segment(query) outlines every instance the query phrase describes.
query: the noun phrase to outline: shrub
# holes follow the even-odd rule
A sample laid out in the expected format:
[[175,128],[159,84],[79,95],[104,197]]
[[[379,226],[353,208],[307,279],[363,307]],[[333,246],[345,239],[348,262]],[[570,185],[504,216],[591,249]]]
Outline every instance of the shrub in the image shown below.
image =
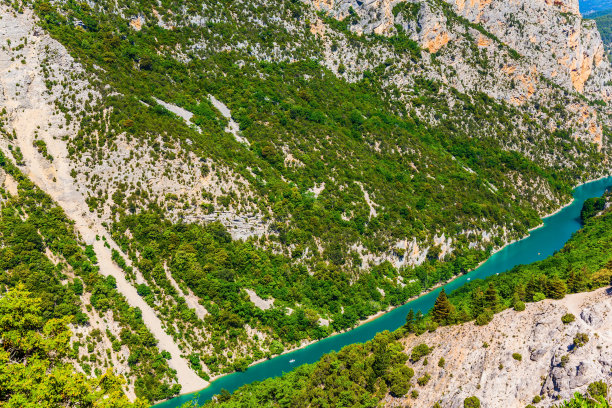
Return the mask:
[[589,383],[588,390],[589,395],[594,398],[600,397],[607,398],[608,394],[608,388],[607,384],[602,381],[598,381],[590,384]]
[[513,353],[512,356],[515,360],[520,361],[522,361],[522,355],[518,353]]
[[392,370],[389,377],[390,387],[390,393],[396,397],[400,397],[405,395],[409,391],[410,387],[410,380],[414,375],[413,369],[402,364],[401,366]]
[[423,376],[417,379],[417,382],[419,386],[424,386],[430,381],[431,377],[432,376],[428,373],[425,373]]
[[574,338],[573,341],[573,345],[576,347],[581,347],[585,345],[589,340],[589,338],[587,334],[583,333],[577,333]]
[[573,314],[569,313],[568,313],[563,316],[562,317],[561,319],[564,324],[568,324],[573,322],[575,321],[575,317]]
[[475,320],[476,325],[481,326],[487,325],[493,318],[493,312],[489,309],[485,309],[482,313],[477,316],[476,321]]
[[565,355],[561,357],[560,367],[565,367],[569,361],[569,356],[567,355]]
[[532,402],[537,404],[538,403],[542,400],[541,396],[537,395],[533,397]]
[[280,342],[276,340],[272,342],[269,349],[272,354],[280,354],[284,351],[284,347],[281,342]]
[[517,311],[524,311],[525,309],[525,303],[522,301],[517,301],[514,305],[514,310]]
[[438,365],[439,367],[443,368],[445,365],[445,360],[442,356],[439,360]]
[[421,359],[422,357],[431,353],[432,348],[428,347],[426,344],[422,343],[414,347],[411,353],[411,359],[414,363],[415,362]]
[[137,287],[137,292],[140,296],[145,297],[151,294],[151,290],[147,285],[143,283],[144,284],[139,284]]
[[464,408],[480,408],[481,406],[480,400],[475,396],[473,396],[466,398],[464,401]]

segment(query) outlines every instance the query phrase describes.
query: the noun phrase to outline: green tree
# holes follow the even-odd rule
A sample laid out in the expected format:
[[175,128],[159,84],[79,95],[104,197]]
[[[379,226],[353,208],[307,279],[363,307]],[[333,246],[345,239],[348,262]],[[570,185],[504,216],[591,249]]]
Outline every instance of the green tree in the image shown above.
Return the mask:
[[442,322],[446,322],[449,318],[453,310],[453,307],[449,301],[443,288],[435,301],[435,303],[432,312],[433,317],[434,321],[439,323]]
[[585,397],[579,393],[575,393],[573,398],[569,401],[565,401],[563,404],[558,406],[560,408],[610,408],[610,403],[606,401],[604,397],[598,397],[594,400],[590,398]]
[[488,287],[484,294],[484,297],[485,307],[494,311],[497,309],[498,305],[498,294],[496,289],[493,283],[489,283]]
[[517,311],[524,311],[526,307],[525,303],[524,302],[519,300],[515,303],[514,304],[514,310]]
[[547,296],[553,299],[562,299],[565,295],[567,291],[567,287],[564,281],[557,277],[555,277],[547,281],[547,290],[546,292]]
[[589,384],[588,388],[588,392],[591,397],[596,398],[598,397],[607,398],[608,394],[608,386],[605,382],[601,381],[597,381],[590,384]]
[[572,293],[576,293],[581,292],[587,289],[588,284],[587,279],[588,271],[586,267],[581,268],[578,272],[571,270],[568,276],[567,281],[567,289]]
[[402,365],[402,366],[394,368],[391,372],[389,376],[390,387],[390,391],[394,396],[399,397],[403,396],[409,391],[410,387],[410,379],[414,376],[414,372],[412,368]]
[[606,199],[602,197],[595,197],[589,198],[584,202],[581,212],[580,216],[583,223],[594,216],[605,208]]
[[493,319],[494,313],[489,309],[485,309],[484,311],[477,316],[475,321],[476,325],[482,326],[486,325]]
[[428,347],[427,344],[423,343],[414,347],[411,353],[411,357],[410,357],[413,362],[415,362],[421,359],[422,357],[427,355],[431,353],[432,349],[432,348]]
[[589,339],[588,335],[585,333],[578,333],[574,336],[573,343],[574,347],[578,348],[584,346],[587,342],[588,344]]
[[412,310],[411,308],[406,317],[406,323],[404,327],[405,327],[408,332],[413,332],[414,330],[414,326],[415,318],[413,308]]
[[381,341],[380,343],[375,346],[374,355],[374,361],[372,365],[372,369],[376,377],[382,377],[385,373],[391,362],[391,357],[390,353],[387,348],[387,344],[385,341]]

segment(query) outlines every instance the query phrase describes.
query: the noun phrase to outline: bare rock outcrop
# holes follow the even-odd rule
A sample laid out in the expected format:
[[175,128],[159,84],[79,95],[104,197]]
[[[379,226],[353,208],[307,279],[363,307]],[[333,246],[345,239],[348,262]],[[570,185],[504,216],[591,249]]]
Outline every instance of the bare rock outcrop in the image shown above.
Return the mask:
[[[485,408],[503,407],[516,408],[527,406],[536,395],[543,399],[537,406],[549,407],[572,396],[574,392],[584,392],[590,383],[601,380],[610,382],[612,378],[612,297],[609,287],[592,292],[569,295],[561,300],[545,300],[541,302],[528,304],[525,312],[505,311],[495,316],[492,322],[485,326],[476,326],[472,323],[440,328],[435,333],[426,333],[418,337],[413,335],[403,341],[408,354],[417,344],[424,343],[434,348],[428,358],[428,364],[424,365],[422,360],[412,365],[416,379],[428,372],[432,377],[431,381],[423,387],[417,386],[418,398],[387,398],[386,406],[393,407],[400,406],[431,407],[438,401],[442,407],[461,408],[465,398],[474,395],[478,397]],[[587,335],[588,341],[581,346],[575,346],[574,339],[579,333]],[[560,318],[567,313],[573,313],[576,319],[573,323],[563,324]],[[441,357],[445,359],[444,368],[437,365]]]

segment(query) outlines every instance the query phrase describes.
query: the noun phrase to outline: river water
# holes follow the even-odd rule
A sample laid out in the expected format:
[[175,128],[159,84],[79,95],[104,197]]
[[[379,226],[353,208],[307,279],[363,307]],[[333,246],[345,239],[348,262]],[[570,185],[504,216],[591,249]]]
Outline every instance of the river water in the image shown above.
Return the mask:
[[[372,339],[376,334],[385,330],[394,331],[405,323],[405,317],[409,310],[427,312],[433,305],[441,289],[439,288],[392,310],[374,320],[349,331],[324,339],[306,347],[271,359],[248,368],[245,372],[238,372],[221,377],[210,384],[207,388],[196,393],[182,395],[156,405],[155,408],[176,408],[189,401],[206,402],[223,389],[231,392],[243,385],[281,375],[301,365],[316,362],[325,354],[353,343],[361,343]],[[544,219],[541,227],[532,231],[528,237],[507,246],[493,255],[477,269],[450,282],[444,286],[447,293],[459,288],[469,280],[485,278],[494,274],[507,271],[520,264],[527,264],[544,259],[563,247],[573,233],[580,228],[580,212],[585,199],[601,196],[608,187],[612,187],[612,176],[578,186],[574,191],[574,199],[572,203],[553,215]]]

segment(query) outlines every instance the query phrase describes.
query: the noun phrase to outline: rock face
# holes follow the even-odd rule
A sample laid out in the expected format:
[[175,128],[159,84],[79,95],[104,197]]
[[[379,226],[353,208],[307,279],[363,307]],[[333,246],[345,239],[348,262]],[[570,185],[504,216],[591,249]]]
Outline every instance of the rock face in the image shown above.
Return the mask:
[[[543,75],[561,85],[584,93],[587,81],[591,80],[592,88],[601,91],[603,77],[610,78],[610,64],[603,58],[604,52],[603,44],[594,22],[582,20],[576,0],[536,0],[514,1],[490,0],[445,0],[455,13],[470,22],[481,26],[518,52]],[[382,0],[359,1],[355,0],[312,1],[314,9],[329,13],[341,21],[353,12],[359,16],[359,21],[351,26],[351,30],[359,34],[374,34],[391,36],[397,33],[397,24],[401,27],[431,53],[435,53],[461,34],[448,19],[439,2],[430,0],[413,2]],[[480,35],[476,42],[479,47],[488,47],[495,41]],[[403,13],[399,10],[409,8],[412,13]],[[609,95],[610,90],[607,86],[604,91]]]
[[[449,0],[457,13],[474,23],[480,24],[493,34],[501,39],[529,60],[544,76],[569,89],[573,87],[577,92],[584,92],[586,82],[590,79],[599,86],[598,80],[602,75],[609,77],[609,64],[603,60],[603,43],[593,21],[583,21],[579,13],[577,0],[561,1],[544,1],[540,0],[526,1],[481,1]],[[606,96],[610,92],[606,87]]]
[[[435,332],[407,338],[404,342],[408,354],[417,344],[424,343],[434,348],[428,358],[428,364],[424,365],[422,360],[413,365],[416,379],[427,372],[433,377],[425,387],[415,386],[419,393],[418,398],[387,398],[385,406],[394,407],[398,406],[431,407],[438,401],[442,407],[456,408],[463,407],[463,399],[473,395],[479,398],[484,408],[505,407],[526,407],[536,395],[543,398],[538,406],[547,407],[571,397],[574,392],[584,392],[589,383],[601,380],[612,381],[612,298],[609,287],[594,292],[569,295],[558,301],[550,300],[529,304],[524,312],[506,311],[497,315],[487,326],[479,327],[471,323],[439,329]],[[579,333],[587,334],[589,341],[582,347],[573,346],[574,337]],[[562,324],[561,317],[567,313],[575,314],[576,320],[569,324]],[[438,360],[443,357],[445,361],[444,368],[438,367]],[[514,352],[520,354],[520,360],[513,357]]]
[[[515,1],[493,0],[431,0],[409,1],[372,0],[368,1],[346,0],[308,1],[314,8],[340,20],[351,18],[350,30],[359,35],[380,35],[392,37],[403,32],[419,44],[422,49],[435,56],[437,63],[426,60],[419,70],[419,75],[431,77],[462,91],[475,90],[483,91],[496,99],[520,106],[532,101],[547,101],[550,97],[547,81],[568,91],[582,94],[590,99],[609,101],[612,96],[612,89],[609,85],[612,74],[609,62],[604,56],[603,43],[594,21],[583,20],[579,12],[577,0],[525,0]],[[568,110],[574,117],[571,123],[580,125],[573,129],[576,135],[603,146],[602,123],[608,124],[609,119],[584,101],[568,104]],[[334,55],[326,54],[326,64],[336,71],[338,59],[345,55],[350,56],[354,54],[347,48]],[[365,63],[357,66],[350,61],[341,61],[348,71],[343,75],[350,79],[352,73],[372,68]],[[410,83],[413,72],[406,63],[406,68],[393,79],[392,83]],[[475,69],[475,59],[480,59],[484,54],[487,61],[481,70]],[[327,31],[319,24],[317,33],[325,40]],[[385,50],[377,50],[378,59],[384,60]],[[337,45],[337,38],[327,35],[329,41]],[[440,62],[447,67],[440,71]]]

